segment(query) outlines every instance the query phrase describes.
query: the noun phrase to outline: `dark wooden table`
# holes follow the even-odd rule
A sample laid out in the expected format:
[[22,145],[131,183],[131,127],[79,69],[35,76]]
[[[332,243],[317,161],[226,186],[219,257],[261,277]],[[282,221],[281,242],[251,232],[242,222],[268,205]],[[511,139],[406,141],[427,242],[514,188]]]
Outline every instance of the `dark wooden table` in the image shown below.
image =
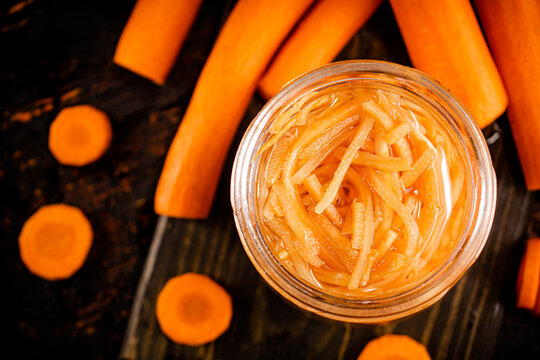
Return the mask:
[[[5,280],[1,293],[3,352],[11,358],[65,358],[90,359],[126,357],[146,359],[239,359],[272,358],[293,359],[354,359],[368,340],[386,332],[406,333],[425,343],[434,359],[540,358],[540,319],[514,307],[516,273],[526,237],[540,234],[540,196],[526,191],[506,117],[485,130],[498,175],[499,189],[498,208],[492,234],[480,259],[440,303],[409,319],[376,327],[359,327],[329,322],[312,317],[287,304],[264,284],[244,253],[234,227],[228,197],[229,176],[238,136],[229,156],[210,218],[202,222],[159,218],[152,211],[153,195],[165,153],[187,104],[198,75],[233,1],[206,0],[165,87],[157,86],[113,64],[111,60],[118,37],[135,1],[131,0],[102,1],[30,0],[0,3],[0,264]],[[215,343],[196,348],[181,347],[168,341],[159,331],[152,312],[156,295],[168,277],[187,271],[199,271],[215,277],[233,295],[235,315],[230,330]],[[43,205],[62,202],[81,207],[94,225],[95,240],[86,263],[72,279],[49,283],[29,273],[19,258],[17,236],[25,219]],[[60,166],[47,150],[48,126],[62,107],[82,103],[92,104],[110,114],[114,132],[112,147],[100,161],[82,168]],[[410,64],[390,8],[386,2],[349,44],[338,58],[372,58]],[[241,127],[239,135],[264,102],[255,95]],[[146,276],[131,311],[141,273]],[[149,262],[151,266],[143,267],[157,225]]]

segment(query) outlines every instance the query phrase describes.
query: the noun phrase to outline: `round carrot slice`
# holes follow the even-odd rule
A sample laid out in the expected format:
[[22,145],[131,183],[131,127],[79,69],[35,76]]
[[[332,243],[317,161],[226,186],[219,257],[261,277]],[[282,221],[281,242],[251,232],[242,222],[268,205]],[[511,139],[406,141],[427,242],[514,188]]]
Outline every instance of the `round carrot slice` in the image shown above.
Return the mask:
[[81,210],[72,206],[61,204],[55,204],[42,207],[25,222],[18,239],[21,259],[30,272],[47,280],[56,280],[69,278],[82,266],[86,259],[92,243],[93,235],[91,224]]
[[49,148],[54,157],[62,164],[76,166],[83,166],[95,161],[103,155],[108,148],[110,144],[112,136],[112,129],[109,119],[105,113],[89,105],[79,105],[77,106],[69,107],[62,110],[51,124],[49,134]]
[[369,342],[358,357],[358,360],[429,360],[431,359],[425,347],[410,337],[405,335],[401,335],[387,334],[389,335],[384,335]]
[[525,253],[522,259],[518,276],[517,287],[517,307],[531,310],[535,307],[540,284],[540,238],[528,239]]
[[174,342],[192,346],[198,346],[215,340],[228,329],[232,316],[232,302],[228,293],[218,284],[207,276],[195,273],[186,273],[170,279],[158,295],[156,309],[156,315],[162,332]]

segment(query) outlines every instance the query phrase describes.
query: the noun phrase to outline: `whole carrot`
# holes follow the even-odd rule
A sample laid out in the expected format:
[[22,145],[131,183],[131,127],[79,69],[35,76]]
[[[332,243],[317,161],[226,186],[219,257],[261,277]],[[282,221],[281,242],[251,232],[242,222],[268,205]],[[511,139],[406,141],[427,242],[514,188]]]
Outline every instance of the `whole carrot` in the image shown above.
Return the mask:
[[173,65],[196,16],[202,0],[138,0],[120,37],[114,56],[115,63],[131,71],[149,79],[160,85],[164,83]]
[[259,84],[259,92],[267,99],[273,96],[280,90],[282,86],[295,77],[332,61],[351,38],[363,25],[378,7],[382,0],[320,0],[303,19],[279,51],[269,68],[264,75]]
[[413,64],[417,68],[431,75],[454,93],[468,108],[480,127],[484,127],[490,124],[505,111],[508,101],[503,84],[494,62],[491,56],[469,0],[436,1],[432,0],[390,0],[393,10]]
[[169,149],[155,195],[155,211],[160,214],[176,217],[195,218],[203,218],[208,215],[225,158],[233,136],[255,90],[258,81],[278,47],[298,20],[309,6],[313,0],[239,0],[229,16],[211,52],[199,78],[184,117]]
[[540,1],[532,0],[511,1],[503,0],[474,0],[487,38],[496,63],[501,73],[509,98],[508,116],[519,155],[525,178],[529,190],[540,190],[540,102],[539,98],[540,90]]

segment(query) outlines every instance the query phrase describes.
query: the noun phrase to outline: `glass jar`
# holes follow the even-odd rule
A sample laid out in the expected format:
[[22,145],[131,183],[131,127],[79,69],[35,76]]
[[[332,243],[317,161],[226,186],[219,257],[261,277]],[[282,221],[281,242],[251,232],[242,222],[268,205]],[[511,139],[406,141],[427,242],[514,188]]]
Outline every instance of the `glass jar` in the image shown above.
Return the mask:
[[[420,71],[393,63],[378,61],[359,60],[334,63],[308,73],[292,81],[264,106],[246,131],[236,155],[231,182],[231,199],[236,225],[245,251],[260,274],[268,284],[285,298],[302,309],[330,319],[358,323],[380,323],[408,316],[429,306],[438,300],[455,284],[478,257],[488,237],[494,216],[496,200],[496,179],[489,152],[482,133],[471,116],[459,101],[436,81]],[[307,94],[329,86],[348,83],[367,84],[373,88],[388,89],[418,99],[416,104],[431,112],[435,111],[444,123],[442,124],[461,147],[466,164],[465,171],[468,211],[464,225],[455,246],[446,259],[419,282],[400,292],[369,299],[361,299],[337,295],[303,281],[283,265],[269,247],[263,230],[261,210],[258,204],[259,183],[265,159],[257,152],[270,137],[269,128],[277,116]]]

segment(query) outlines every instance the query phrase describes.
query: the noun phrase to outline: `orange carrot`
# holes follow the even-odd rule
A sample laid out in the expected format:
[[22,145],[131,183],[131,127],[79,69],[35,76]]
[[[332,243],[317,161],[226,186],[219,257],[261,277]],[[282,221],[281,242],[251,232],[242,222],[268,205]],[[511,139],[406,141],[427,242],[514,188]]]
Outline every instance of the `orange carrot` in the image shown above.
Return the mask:
[[525,253],[522,260],[517,282],[517,307],[531,310],[535,307],[539,290],[540,280],[540,238],[528,239]]
[[395,15],[413,64],[417,68],[432,76],[453,92],[464,104],[469,110],[480,127],[485,127],[491,123],[505,111],[508,101],[503,84],[485,41],[469,0],[436,1],[430,0],[390,0]]
[[359,355],[358,360],[390,360],[394,359],[407,360],[429,360],[431,359],[425,347],[410,337],[405,335],[401,335],[387,334],[370,341]]
[[478,0],[474,0],[494,58],[501,74],[509,97],[508,117],[512,130],[528,189],[533,190],[540,190],[540,154],[538,145],[540,141],[540,102],[538,96],[540,89],[540,1]]
[[114,56],[114,62],[123,67],[160,85],[164,83],[175,61],[187,35],[195,19],[202,0],[138,0],[120,37]]
[[225,158],[236,129],[249,103],[261,75],[280,44],[297,21],[313,0],[239,0],[232,11],[221,32],[211,52],[199,78],[189,105],[167,155],[155,196],[155,211],[160,214],[176,217],[195,218],[203,218],[208,215]]
[[351,38],[363,25],[378,7],[382,0],[320,0],[304,18],[282,47],[259,83],[258,89],[262,96],[268,99],[276,94],[282,86],[292,79],[302,74],[332,61]]
[[51,124],[49,134],[48,145],[51,152],[56,159],[62,164],[76,166],[83,166],[95,161],[103,155],[108,148],[110,144],[112,136],[112,130],[109,119],[105,113],[89,105],[79,105],[62,109]]
[[69,278],[82,266],[86,259],[92,243],[93,235],[91,225],[82,211],[75,207],[62,204],[53,204],[42,207],[25,222],[18,239],[21,259],[30,272],[47,280],[56,280]]
[[162,332],[174,342],[192,346],[198,346],[213,341],[223,334],[229,327],[233,311],[231,298],[227,292],[218,284],[207,276],[195,273],[186,273],[170,279],[158,295],[156,307],[156,315]]

